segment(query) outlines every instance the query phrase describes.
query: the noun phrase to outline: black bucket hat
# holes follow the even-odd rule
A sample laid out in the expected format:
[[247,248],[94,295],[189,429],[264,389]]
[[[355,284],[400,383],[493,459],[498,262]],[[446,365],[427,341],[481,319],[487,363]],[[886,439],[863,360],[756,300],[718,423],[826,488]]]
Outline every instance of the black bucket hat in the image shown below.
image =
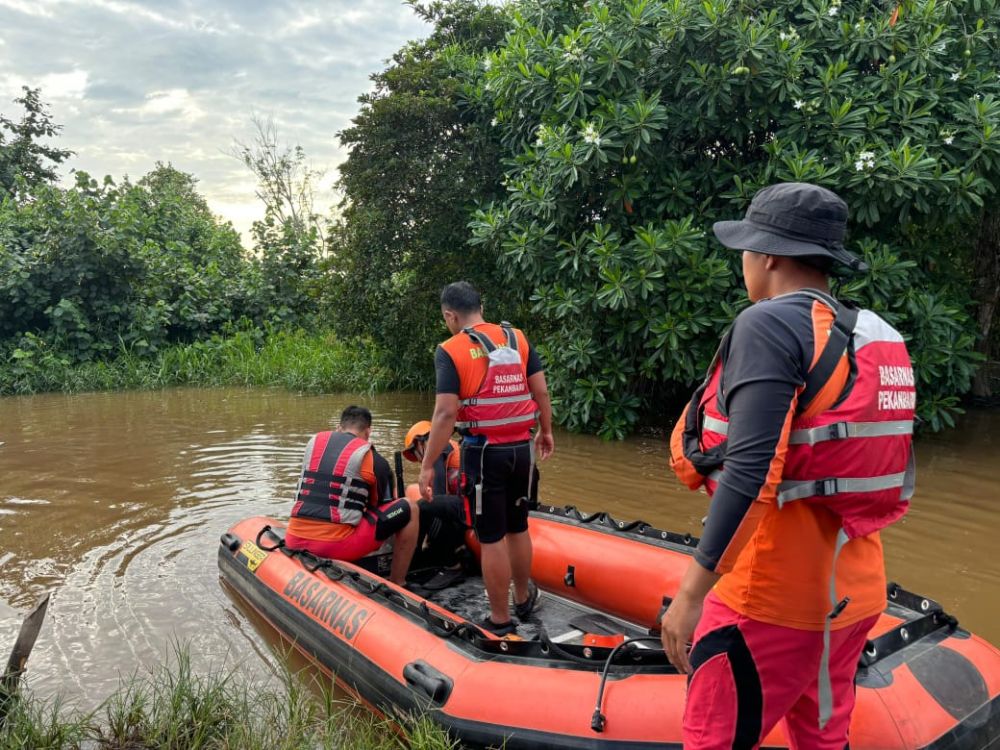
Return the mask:
[[808,183],[780,183],[760,189],[754,196],[743,220],[715,222],[713,226],[714,233],[720,242],[730,248],[772,255],[826,257],[854,272],[868,271],[868,266],[861,259],[844,248],[848,208],[846,203],[831,190]]

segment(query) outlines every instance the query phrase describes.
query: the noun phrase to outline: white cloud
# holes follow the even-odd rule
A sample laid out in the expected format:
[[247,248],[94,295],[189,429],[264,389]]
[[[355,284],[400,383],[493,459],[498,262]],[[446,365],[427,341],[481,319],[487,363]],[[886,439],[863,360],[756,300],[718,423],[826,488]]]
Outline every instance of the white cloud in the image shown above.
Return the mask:
[[117,0],[83,0],[82,4],[103,9],[132,18],[140,18],[168,28],[179,29],[186,29],[186,24],[178,20],[156,12],[144,6],[133,3],[121,2]]
[[318,26],[326,22],[327,18],[320,12],[309,12],[298,15],[285,25],[279,32],[281,36],[292,36],[304,30]]
[[89,76],[87,72],[79,69],[63,73],[51,73],[41,76],[35,84],[41,88],[46,99],[82,99],[87,87]]
[[144,103],[137,107],[112,109],[112,111],[121,114],[135,114],[143,118],[162,118],[162,116],[178,116],[186,120],[195,120],[204,116],[205,112],[188,90],[184,89],[169,89],[171,90],[154,91],[146,95]]
[[0,0],[0,8],[6,8],[21,13],[32,16],[41,17],[53,17],[53,11],[46,7],[47,4],[36,0]]

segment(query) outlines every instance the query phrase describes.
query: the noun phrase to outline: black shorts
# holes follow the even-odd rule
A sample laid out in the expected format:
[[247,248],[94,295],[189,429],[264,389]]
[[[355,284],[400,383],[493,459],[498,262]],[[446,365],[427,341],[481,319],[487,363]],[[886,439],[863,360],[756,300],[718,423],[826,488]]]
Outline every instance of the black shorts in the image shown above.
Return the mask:
[[370,509],[370,513],[374,516],[375,526],[375,540],[384,541],[404,528],[409,522],[411,515],[410,505],[404,498],[389,504],[385,504],[377,508]]
[[[488,544],[501,541],[507,533],[519,533],[527,531],[529,510],[537,504],[537,469],[533,469],[532,453],[535,448],[531,441],[483,446],[462,444],[463,488],[469,499],[475,532],[480,542]],[[482,501],[477,507],[476,485],[482,482]]]

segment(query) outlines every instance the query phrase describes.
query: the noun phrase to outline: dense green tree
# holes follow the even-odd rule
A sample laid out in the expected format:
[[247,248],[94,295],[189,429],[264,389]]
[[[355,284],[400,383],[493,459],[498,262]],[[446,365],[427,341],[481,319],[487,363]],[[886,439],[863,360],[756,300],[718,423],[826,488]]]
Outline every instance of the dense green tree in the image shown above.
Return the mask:
[[919,381],[920,413],[935,426],[949,422],[960,395],[968,391],[977,360],[975,308],[968,289],[977,261],[997,269],[998,235],[989,233],[1000,175],[1000,4],[991,0],[965,2],[838,0],[737,1],[733,0],[527,0],[512,5],[513,30],[499,50],[486,56],[482,85],[470,87],[476,107],[494,109],[507,150],[506,196],[478,213],[473,225],[477,242],[501,252],[512,279],[529,279],[535,312],[552,326],[547,349],[562,422],[615,437],[701,376],[720,331],[744,300],[735,269],[739,259],[709,238],[711,221],[739,217],[757,188],[776,181],[813,181],[838,191],[853,207],[849,243],[871,263],[871,274],[840,284],[839,293],[876,309],[908,334]]
[[333,229],[330,263],[335,293],[331,302],[331,317],[343,333],[370,337],[411,371],[413,383],[427,384],[432,362],[432,347],[444,334],[439,312],[439,291],[444,284],[464,277],[481,287],[491,316],[512,315],[512,296],[501,283],[494,254],[484,248],[469,248],[467,223],[476,199],[499,197],[501,173],[498,134],[491,124],[492,110],[487,104],[467,101],[466,84],[483,51],[497,47],[507,28],[505,8],[466,0],[411,4],[434,28],[427,40],[409,43],[394,55],[388,68],[372,77],[373,91],[360,97],[361,111],[339,138],[351,153],[340,169],[339,186],[344,195],[341,217]]
[[24,109],[19,121],[0,113],[0,198],[15,192],[19,180],[28,189],[56,180],[55,166],[61,163],[71,155],[71,151],[58,148],[46,142],[58,134],[62,127],[53,122],[41,98],[40,90],[23,87],[23,95],[13,101]]
[[299,326],[310,327],[320,321],[329,326],[320,313],[320,305],[329,285],[329,274],[325,274],[321,268],[324,251],[324,242],[316,222],[304,227],[292,217],[281,217],[271,210],[267,210],[264,220],[254,222],[252,229],[254,278],[253,294],[254,316],[283,327]]
[[4,201],[0,206],[0,347],[17,358],[29,359],[42,349],[55,351],[72,363],[109,357],[125,346],[138,355],[149,354],[168,343],[194,340],[218,332],[251,309],[252,278],[236,232],[229,224],[220,224],[196,190],[195,179],[168,166],[158,165],[154,171],[134,184],[126,180],[120,187],[108,177],[101,183],[78,171],[75,187],[66,190],[50,185],[37,186],[30,201]]

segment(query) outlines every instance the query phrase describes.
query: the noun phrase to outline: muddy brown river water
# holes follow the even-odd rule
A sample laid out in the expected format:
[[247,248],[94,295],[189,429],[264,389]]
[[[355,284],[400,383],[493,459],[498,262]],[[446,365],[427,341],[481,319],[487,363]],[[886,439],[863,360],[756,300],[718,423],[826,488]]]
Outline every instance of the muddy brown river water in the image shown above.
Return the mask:
[[[99,701],[116,687],[120,676],[169,655],[172,642],[187,643],[198,663],[218,665],[236,660],[254,666],[267,649],[263,638],[220,588],[216,560],[219,536],[235,519],[256,514],[287,515],[305,441],[314,432],[330,428],[343,405],[365,402],[375,413],[374,441],[386,455],[399,446],[410,423],[430,416],[432,396],[412,393],[306,396],[267,390],[194,389],[153,392],[0,398],[0,645],[4,660],[25,613],[44,592],[52,592],[49,614],[29,664],[29,683],[41,694],[60,692],[85,704]],[[1000,645],[1000,411],[967,413],[956,430],[918,440],[918,490],[908,517],[884,534],[889,578],[938,601],[966,627]],[[542,466],[541,502],[574,505],[588,511],[607,510],[620,519],[640,518],[662,528],[697,533],[706,510],[706,496],[683,490],[667,472],[665,440],[638,437],[617,444],[561,432],[556,435],[556,455]],[[408,464],[408,481],[417,473]]]

